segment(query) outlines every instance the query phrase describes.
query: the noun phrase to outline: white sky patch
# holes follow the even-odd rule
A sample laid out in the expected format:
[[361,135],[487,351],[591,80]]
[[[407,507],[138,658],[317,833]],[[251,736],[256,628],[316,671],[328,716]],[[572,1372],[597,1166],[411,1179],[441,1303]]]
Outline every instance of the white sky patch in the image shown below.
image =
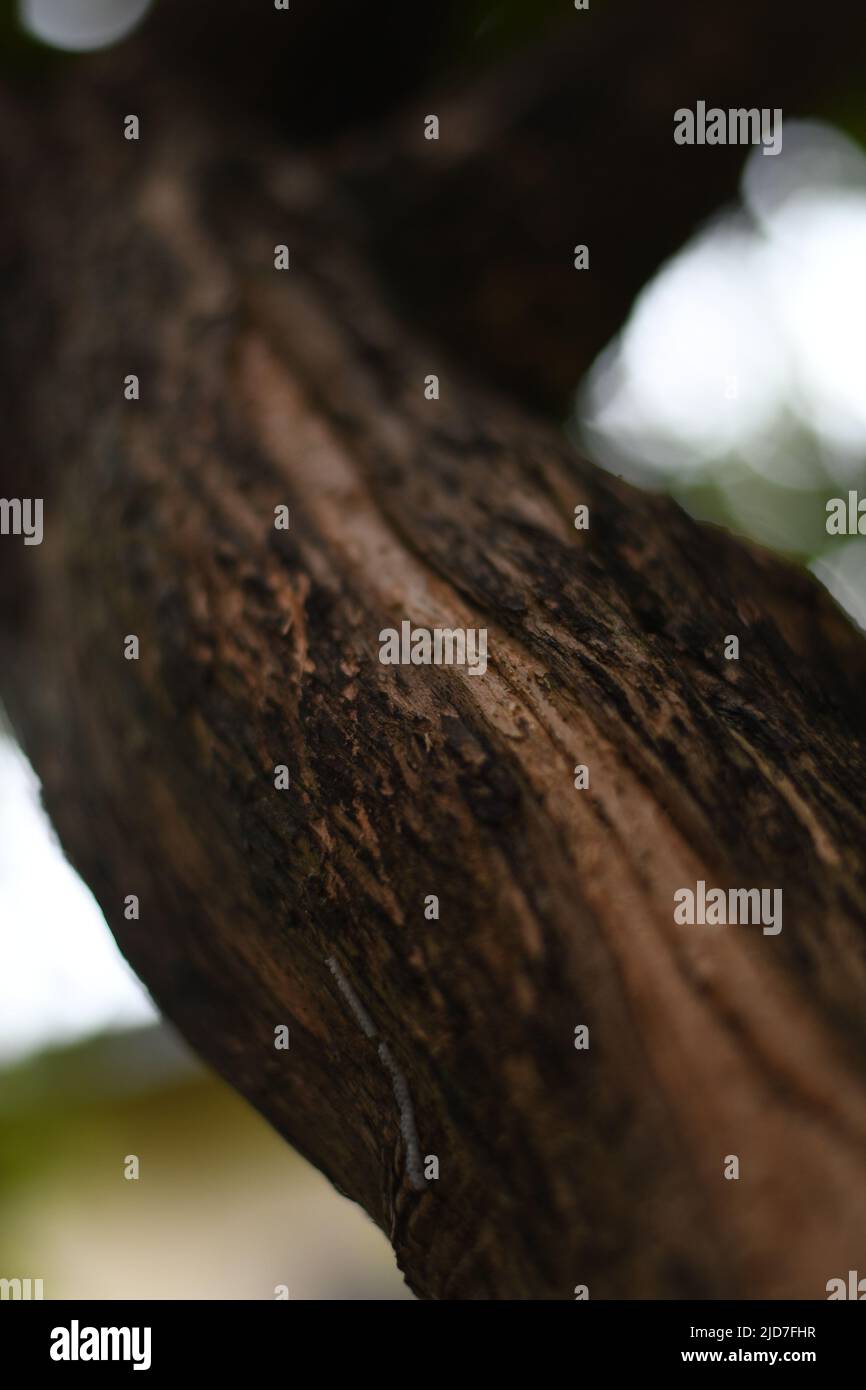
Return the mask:
[[0,733],[0,1063],[50,1044],[68,1041],[105,1029],[147,1024],[158,1017],[152,1002],[119,953],[95,899],[65,859],[39,802],[38,781],[20,751]]
[[746,164],[742,186],[746,210],[731,213],[693,239],[643,290],[619,339],[598,359],[581,394],[583,422],[603,461],[615,468],[623,456],[666,472],[695,473],[736,452],[748,463],[753,451],[765,463],[767,439],[792,417],[802,422],[826,449],[825,466],[842,481],[849,476],[866,441],[866,157],[847,137],[819,123],[786,122],[783,153],[770,162],[753,153]]
[[792,408],[827,442],[842,449],[854,449],[866,445],[866,209],[866,195],[852,190],[808,195],[790,201],[769,221],[769,239],[763,251],[766,278],[774,298],[776,316],[792,354],[795,377],[790,394]]
[[152,0],[17,0],[20,23],[31,35],[56,48],[81,52],[106,47],[126,37],[137,25],[151,6]]
[[813,572],[860,627],[866,630],[866,539],[853,538],[834,549],[828,554],[815,560],[810,567]]
[[646,436],[665,441],[668,452],[653,450],[648,463],[670,461],[672,443],[680,468],[697,468],[709,459],[743,447],[753,437],[768,427],[779,411],[786,391],[786,348],[772,314],[767,283],[760,277],[759,246],[754,237],[723,223],[693,243],[664,268],[638,298],[618,349],[618,388],[611,393],[602,381],[591,381],[589,416],[593,429],[607,435],[638,456]]

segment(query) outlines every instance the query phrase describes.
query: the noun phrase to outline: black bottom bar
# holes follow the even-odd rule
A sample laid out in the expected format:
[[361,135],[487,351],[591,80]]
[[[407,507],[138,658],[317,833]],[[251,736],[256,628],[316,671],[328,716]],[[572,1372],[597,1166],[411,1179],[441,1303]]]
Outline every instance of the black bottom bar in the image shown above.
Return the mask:
[[444,1375],[471,1369],[481,1355],[487,1372],[507,1355],[510,1370],[518,1371],[515,1359],[531,1358],[538,1370],[551,1369],[551,1356],[565,1356],[573,1371],[592,1368],[594,1376],[632,1370],[648,1373],[679,1367],[722,1366],[805,1367],[823,1374],[856,1366],[866,1324],[864,1311],[845,1302],[609,1302],[474,1304],[272,1302],[21,1302],[0,1305],[0,1327],[4,1366],[17,1365],[19,1377],[46,1370],[54,1377],[139,1374],[156,1380],[185,1371],[230,1377],[241,1373],[255,1390],[262,1376],[283,1370],[288,1383],[300,1376],[308,1381],[317,1368],[331,1375],[345,1366],[352,1375],[386,1376],[390,1384],[431,1379],[440,1363]]

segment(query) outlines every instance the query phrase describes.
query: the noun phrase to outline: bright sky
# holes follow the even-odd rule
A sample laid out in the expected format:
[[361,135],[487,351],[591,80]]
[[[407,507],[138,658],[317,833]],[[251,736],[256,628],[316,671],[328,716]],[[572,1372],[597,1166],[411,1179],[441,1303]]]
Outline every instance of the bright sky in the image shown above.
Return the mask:
[[666,265],[640,295],[623,333],[592,372],[583,404],[586,417],[601,434],[642,460],[670,466],[672,444],[680,468],[696,471],[733,448],[747,451],[789,411],[817,432],[838,470],[848,457],[862,471],[866,432],[866,159],[840,132],[816,123],[786,122],[782,154],[768,158],[757,151],[748,159],[743,180],[743,206],[719,218]]
[[139,1024],[156,1018],[154,1007],[120,954],[94,898],[66,861],[38,801],[38,782],[25,759],[11,742],[0,735],[0,1063],[44,1044],[78,1037],[105,1027]]
[[151,0],[18,0],[19,15],[23,24],[34,36],[55,47],[73,51],[87,51],[106,46],[119,40],[131,32],[150,7]]

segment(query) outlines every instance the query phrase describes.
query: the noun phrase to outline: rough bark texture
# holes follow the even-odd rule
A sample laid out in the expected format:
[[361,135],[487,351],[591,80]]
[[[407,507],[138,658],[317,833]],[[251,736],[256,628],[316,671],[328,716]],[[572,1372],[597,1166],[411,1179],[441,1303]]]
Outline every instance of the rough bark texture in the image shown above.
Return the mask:
[[[866,1236],[866,873],[863,860],[866,645],[811,579],[584,464],[555,432],[457,373],[393,314],[363,255],[365,219],[304,159],[220,129],[164,90],[139,147],[120,139],[122,106],[76,85],[38,115],[17,95],[3,98],[0,161],[4,183],[40,168],[3,241],[3,275],[12,305],[1,348],[8,381],[2,494],[46,497],[45,544],[0,543],[2,691],[66,850],[96,894],[126,955],[191,1044],[389,1233],[412,1289],[425,1298],[568,1298],[580,1282],[597,1297],[823,1297],[826,1280],[858,1266]],[[380,665],[378,633],[406,617],[421,625],[488,628],[488,673]],[[673,892],[702,878],[715,887],[782,887],[784,932],[674,925]],[[123,401],[126,373],[141,374],[142,401]],[[273,246],[290,245],[292,270],[274,271]],[[424,400],[427,373],[441,374],[442,400]],[[740,636],[741,661],[723,660],[725,635]],[[291,507],[291,531],[273,529],[274,506]],[[274,1050],[274,1027],[291,1027],[291,1051]],[[572,528],[575,504],[590,506],[590,530]],[[441,1177],[425,1182],[418,1164],[435,1153]],[[139,635],[141,660],[124,661],[124,637]],[[141,920],[124,920],[125,895],[140,896]],[[590,766],[590,790],[573,789],[576,763]],[[740,1156],[740,1182],[722,1178],[728,1154]],[[276,764],[290,767],[291,789],[274,789]],[[589,1025],[590,1050],[574,1050],[576,1025]],[[440,897],[440,920],[424,919],[428,894]]]

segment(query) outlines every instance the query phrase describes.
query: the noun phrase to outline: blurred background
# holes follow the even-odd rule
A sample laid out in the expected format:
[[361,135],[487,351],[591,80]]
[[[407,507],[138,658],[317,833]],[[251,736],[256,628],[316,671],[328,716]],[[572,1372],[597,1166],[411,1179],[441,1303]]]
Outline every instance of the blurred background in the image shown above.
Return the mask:
[[[39,805],[37,780],[12,741],[0,734],[0,1278],[42,1278],[45,1298],[272,1299],[276,1285],[287,1285],[290,1299],[410,1299],[387,1240],[358,1206],[342,1198],[240,1098],[200,1063],[159,1016],[120,955],[94,898],[70,868]],[[139,1158],[139,1179],[123,1177],[128,1155]]]
[[[94,900],[66,863],[39,806],[39,786],[22,755],[0,729],[0,1277],[43,1278],[46,1297],[273,1298],[275,1285],[287,1284],[292,1298],[380,1299],[409,1297],[384,1237],[196,1060],[164,1024],[121,959]],[[783,150],[776,158],[744,150],[739,192],[644,286],[622,331],[574,388],[573,411],[562,427],[600,464],[645,486],[670,490],[692,514],[732,528],[810,568],[861,626],[866,626],[866,537],[830,537],[825,528],[827,499],[866,489],[866,86],[860,103],[784,122]],[[53,50],[84,51],[119,41],[147,16],[148,0],[21,0],[16,19]],[[514,1],[500,6],[467,4],[463,23],[447,42],[491,55],[519,40],[554,7]],[[140,1159],[141,1178],[125,1181],[122,1164],[129,1153]]]
[[866,162],[861,146],[843,130],[824,121],[785,120],[783,152],[767,158],[758,148],[745,158],[738,204],[722,209],[640,293],[624,330],[597,361],[578,392],[571,430],[597,461],[645,486],[665,487],[695,516],[725,525],[809,566],[860,626],[866,626],[866,538],[828,536],[826,503],[853,490],[866,494]]

